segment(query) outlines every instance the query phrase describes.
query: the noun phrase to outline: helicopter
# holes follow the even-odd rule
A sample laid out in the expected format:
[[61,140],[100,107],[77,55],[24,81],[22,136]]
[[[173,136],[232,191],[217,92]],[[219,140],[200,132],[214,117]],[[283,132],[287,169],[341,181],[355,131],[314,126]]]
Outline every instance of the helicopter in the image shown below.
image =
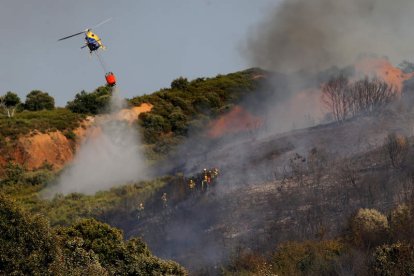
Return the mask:
[[64,37],[58,40],[59,41],[60,41],[80,35],[85,34],[85,45],[80,48],[82,49],[88,46],[91,56],[93,52],[94,52],[99,60],[100,63],[102,67],[105,72],[105,78],[108,86],[112,87],[116,85],[116,79],[115,75],[111,72],[108,72],[102,58],[98,53],[97,50],[101,49],[104,50],[107,48],[103,45],[99,36],[92,32],[92,29],[94,29],[106,23],[112,19],[113,18],[110,18],[105,20],[91,28],[85,29],[84,31]]
[[106,23],[111,20],[113,19],[111,18],[105,20],[91,28],[88,28],[81,32],[64,37],[58,40],[59,41],[60,41],[80,35],[85,34],[85,44],[87,45],[82,46],[81,49],[88,47],[91,53],[98,50],[99,49],[105,50],[106,48],[102,43],[101,38],[100,40],[99,36],[92,32],[92,29],[94,29]]

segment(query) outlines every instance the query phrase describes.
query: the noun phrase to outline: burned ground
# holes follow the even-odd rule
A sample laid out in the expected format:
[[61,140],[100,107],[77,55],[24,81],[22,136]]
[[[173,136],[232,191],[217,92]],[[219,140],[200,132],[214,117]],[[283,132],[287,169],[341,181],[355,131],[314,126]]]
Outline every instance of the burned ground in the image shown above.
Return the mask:
[[[407,199],[412,190],[413,178],[409,160],[413,152],[411,147],[406,148],[407,154],[399,167],[392,166],[384,144],[389,133],[398,133],[403,136],[411,136],[409,125],[410,117],[383,116],[379,117],[363,117],[340,124],[329,124],[272,136],[246,134],[241,140],[230,137],[220,140],[198,140],[198,146],[186,147],[188,154],[172,156],[169,161],[177,165],[173,172],[178,173],[164,189],[155,194],[142,211],[132,207],[127,214],[107,216],[109,222],[122,228],[128,237],[141,235],[156,255],[178,261],[193,271],[203,271],[199,268],[208,268],[208,274],[216,274],[221,266],[239,249],[263,252],[270,252],[282,241],[331,238],[347,230],[347,218],[360,208],[375,208],[379,210],[386,210]],[[189,179],[203,173],[204,168],[220,168],[219,175],[205,192],[189,189]],[[168,197],[166,205],[162,198],[165,192]],[[195,141],[188,141],[193,146]]]

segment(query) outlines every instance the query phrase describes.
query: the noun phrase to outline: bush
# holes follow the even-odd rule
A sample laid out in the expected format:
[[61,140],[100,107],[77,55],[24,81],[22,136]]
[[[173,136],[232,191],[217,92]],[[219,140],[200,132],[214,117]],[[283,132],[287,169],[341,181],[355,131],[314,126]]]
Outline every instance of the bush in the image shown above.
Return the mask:
[[414,275],[414,248],[411,244],[397,242],[399,243],[388,245],[384,245],[376,248],[373,254],[373,258],[371,266],[372,271],[374,275],[390,276],[395,275]]
[[23,178],[25,170],[24,169],[20,164],[13,162],[8,162],[4,170],[4,174],[5,178],[1,181],[3,185],[4,184],[16,184],[20,182]]
[[408,141],[407,137],[393,133],[387,136],[384,148],[390,160],[391,164],[394,168],[399,168],[403,165],[408,153],[409,147]]
[[410,206],[403,204],[401,204],[392,211],[390,215],[390,232],[393,240],[398,241],[403,241],[401,240],[409,241],[413,239],[414,228],[412,216]]
[[291,242],[281,245],[271,260],[276,272],[282,275],[329,275],[333,273],[335,268],[335,260],[344,252],[344,246],[339,242],[334,240],[328,241],[315,242],[309,241],[300,243],[296,242]]
[[49,170],[45,170],[43,169],[41,170],[34,171],[30,172],[27,172],[23,175],[21,183],[22,182],[23,184],[34,185],[32,186],[39,185],[45,185],[48,181],[52,179],[53,174]]
[[352,218],[351,223],[351,228],[353,240],[356,245],[360,245],[369,247],[371,246],[375,246],[383,242],[387,239],[389,227],[387,217],[374,209],[359,209],[356,215]]
[[69,140],[75,141],[76,139],[76,135],[72,130],[68,130],[63,133],[65,137]]
[[31,111],[25,111],[17,114],[12,118],[4,118],[0,117],[0,136],[15,138],[21,135],[27,134],[32,131],[36,130],[40,132],[44,132],[56,130],[64,131],[67,130],[72,130],[79,126],[81,121],[86,117],[84,115],[76,114],[64,108],[58,108],[53,110]]

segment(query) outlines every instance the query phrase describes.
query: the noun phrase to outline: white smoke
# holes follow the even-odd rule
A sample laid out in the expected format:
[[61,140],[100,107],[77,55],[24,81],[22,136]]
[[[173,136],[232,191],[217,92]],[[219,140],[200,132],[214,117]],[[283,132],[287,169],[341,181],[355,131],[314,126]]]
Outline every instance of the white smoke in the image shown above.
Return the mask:
[[57,184],[49,189],[46,194],[54,194],[59,193],[64,194],[75,193],[93,194],[98,191],[107,189],[133,181],[141,180],[147,177],[145,162],[142,154],[139,149],[140,143],[139,135],[135,128],[125,121],[110,119],[114,115],[125,105],[124,101],[120,96],[116,87],[111,98],[110,107],[111,114],[108,119],[98,120],[92,130],[95,129],[95,132],[90,133],[80,147],[71,165],[63,171],[58,180]]

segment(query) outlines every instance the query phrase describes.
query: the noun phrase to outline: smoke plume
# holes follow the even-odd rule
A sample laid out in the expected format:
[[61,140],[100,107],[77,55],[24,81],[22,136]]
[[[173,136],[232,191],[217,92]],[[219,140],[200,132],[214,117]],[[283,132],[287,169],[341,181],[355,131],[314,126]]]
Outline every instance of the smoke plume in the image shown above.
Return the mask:
[[102,120],[97,120],[96,125],[91,128],[89,134],[79,149],[71,165],[63,171],[58,181],[57,185],[51,188],[51,194],[59,193],[66,194],[75,192],[88,194],[92,194],[100,190],[108,189],[117,185],[121,185],[131,181],[141,180],[146,177],[144,160],[139,150],[140,141],[138,133],[128,122],[114,119],[116,114],[120,111],[124,104],[124,100],[119,95],[118,89],[114,89],[110,104],[111,115]]
[[302,70],[315,72],[334,66],[346,66],[352,63],[362,54],[375,54],[389,57],[392,62],[399,62],[405,57],[412,55],[412,50],[414,30],[412,26],[412,15],[414,11],[414,2],[410,0],[398,0],[394,1],[382,0],[290,0],[283,2],[270,14],[266,20],[252,31],[247,41],[246,54],[253,65],[280,72],[294,72]]

